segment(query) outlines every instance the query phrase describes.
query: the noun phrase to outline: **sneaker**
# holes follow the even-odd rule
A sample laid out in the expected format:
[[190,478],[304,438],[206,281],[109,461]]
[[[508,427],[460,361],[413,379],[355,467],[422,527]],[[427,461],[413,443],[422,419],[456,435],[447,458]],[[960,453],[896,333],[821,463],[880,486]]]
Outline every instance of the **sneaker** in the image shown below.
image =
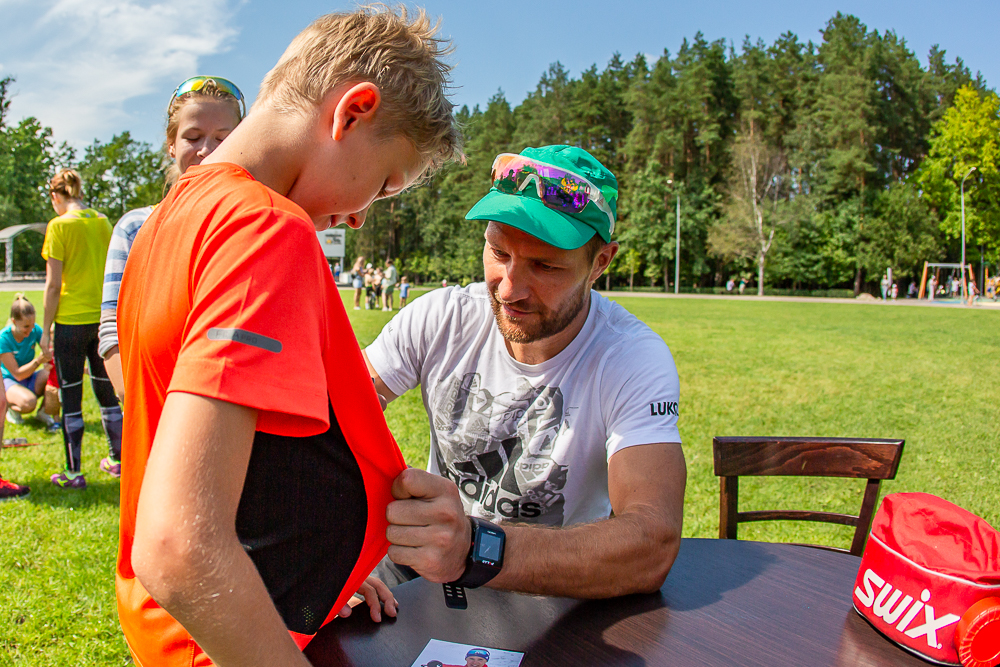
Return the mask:
[[22,417],[20,413],[12,409],[8,408],[6,415],[7,422],[16,425],[21,425],[24,423]]
[[82,473],[73,473],[66,471],[53,474],[50,479],[53,484],[62,488],[69,488],[81,490],[86,489],[86,481]]
[[[61,428],[58,421],[57,421],[48,413],[44,410],[39,410],[35,414],[35,419],[43,423],[50,433],[54,430]],[[51,428],[55,425],[55,429]]]
[[0,501],[22,498],[28,495],[30,491],[30,487],[23,485],[19,485],[9,481],[0,478]]
[[359,306],[354,306],[353,309],[356,310],[361,310],[361,307]]
[[119,478],[121,475],[121,465],[120,461],[116,461],[109,457],[102,459],[99,466],[100,470],[114,477]]
[[42,409],[40,409],[35,413],[35,417],[45,425],[48,432],[52,433],[61,432],[62,426],[60,420],[50,415]]

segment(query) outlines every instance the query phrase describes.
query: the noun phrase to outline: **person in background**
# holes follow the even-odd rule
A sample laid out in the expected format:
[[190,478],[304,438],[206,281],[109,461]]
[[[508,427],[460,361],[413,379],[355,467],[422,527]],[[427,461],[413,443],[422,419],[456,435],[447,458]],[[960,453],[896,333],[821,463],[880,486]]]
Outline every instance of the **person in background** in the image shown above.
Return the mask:
[[[60,417],[62,406],[61,402],[58,375],[54,362],[50,361],[49,366],[49,373],[45,389],[43,404],[43,408],[46,414],[56,420]],[[54,337],[54,325],[53,329],[50,333],[50,345],[48,349],[50,360],[53,356],[53,347],[51,341]],[[56,422],[55,430],[61,430],[61,423]]]
[[354,297],[354,310],[360,310],[362,294],[365,285],[364,270],[364,256],[359,256],[355,261],[351,270],[351,274],[352,286],[355,290]]
[[887,275],[883,273],[880,283],[881,300],[885,301],[887,297],[887,293],[889,288],[889,280]]
[[739,283],[739,291],[740,295],[743,295],[744,293],[745,288],[747,284],[747,280],[746,279],[741,277],[741,279]]
[[[23,424],[23,415],[33,412],[39,405],[38,398],[44,395],[49,373],[47,363],[51,358],[48,349],[42,348],[39,356],[35,357],[35,346],[41,342],[42,329],[36,322],[36,313],[33,304],[20,293],[16,293],[11,306],[9,323],[0,333],[0,369],[2,373],[7,404],[7,421],[16,424]],[[43,410],[39,408],[36,418],[43,422],[51,431],[60,429],[56,421]]]
[[[202,160],[214,151],[239,123],[246,112],[242,92],[231,82],[220,77],[195,76],[184,81],[175,89],[167,108],[166,145],[168,153],[174,161],[167,171],[167,189],[190,167],[201,164]],[[104,269],[103,290],[101,306],[98,349],[118,397],[124,397],[124,388],[118,344],[117,308],[120,286],[127,259],[136,235],[153,210],[154,205],[128,211],[118,222],[114,229]]]
[[381,267],[375,267],[372,280],[373,295],[372,310],[377,309],[382,302],[384,274]]
[[[0,477],[0,501],[24,498],[30,493],[30,487],[26,485],[22,485]],[[7,404],[4,395],[0,393],[0,409],[7,411]],[[3,442],[3,434],[5,423],[4,419],[0,419],[0,442]]]
[[891,287],[891,299],[896,302],[898,295],[898,285],[897,283],[893,283]]
[[398,278],[398,272],[391,258],[388,258],[385,263],[386,268],[384,273],[382,282],[383,290],[383,311],[393,311],[393,294]]
[[928,300],[934,301],[937,287],[937,282],[936,278],[933,273],[927,280],[927,288]]
[[735,281],[731,278],[729,278],[726,283],[726,288],[727,292],[731,294],[733,291],[735,287]]
[[[12,365],[17,365],[17,351],[27,351],[20,357],[24,359],[30,354],[32,358],[26,365],[28,370],[37,363],[40,368],[47,356],[43,354],[42,363],[34,361],[33,343],[28,347],[29,338],[37,343],[41,339],[39,327],[34,322],[35,316],[34,307],[20,294],[16,294],[11,310],[11,323],[0,334],[0,363],[2,363],[5,389],[8,383],[6,375],[11,374],[7,367],[11,357],[15,358]],[[0,501],[23,498],[30,493],[30,486],[18,484],[0,477]],[[0,393],[0,410],[10,414],[5,392]],[[4,420],[0,419],[0,442],[3,442]],[[29,309],[32,326],[28,327],[28,313]],[[20,413],[14,423],[20,423]],[[20,321],[21,326],[15,325],[14,320]],[[3,351],[12,352],[9,357]],[[31,374],[28,381],[36,377]],[[21,341],[16,340],[19,334]],[[39,372],[36,366],[35,375]]]
[[336,261],[333,267],[333,272],[335,283],[339,284],[340,280],[341,270],[341,266],[339,261]]
[[365,301],[365,309],[368,310],[374,308],[374,270],[372,264],[368,263],[365,268],[364,277]]
[[401,278],[400,289],[400,308],[402,308],[406,305],[410,286],[407,275]]
[[907,292],[907,298],[916,298],[918,293],[918,289],[915,281],[911,280]]
[[46,261],[46,274],[43,333],[40,343],[43,350],[49,347],[50,329],[55,323],[53,347],[55,364],[61,384],[63,411],[62,427],[66,457],[66,469],[51,476],[52,483],[61,488],[86,489],[86,481],[81,471],[84,424],[82,409],[84,363],[88,362],[92,387],[100,406],[102,422],[109,445],[109,455],[100,462],[100,470],[119,478],[122,429],[122,413],[115,392],[97,348],[103,274],[112,227],[105,215],[85,207],[82,200],[82,180],[75,170],[63,169],[50,182],[51,203],[57,215],[47,226],[41,255]]

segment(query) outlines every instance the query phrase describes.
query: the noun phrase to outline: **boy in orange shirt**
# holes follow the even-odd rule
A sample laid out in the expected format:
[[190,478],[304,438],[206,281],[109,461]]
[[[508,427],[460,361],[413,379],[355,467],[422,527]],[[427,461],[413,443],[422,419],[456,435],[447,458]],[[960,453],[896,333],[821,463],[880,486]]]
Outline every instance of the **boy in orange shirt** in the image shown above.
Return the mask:
[[[441,61],[442,45],[422,11],[411,22],[404,12],[365,8],[320,18],[296,38],[264,81],[252,112],[208,159],[184,174],[137,235],[123,278],[117,314],[126,391],[120,539],[116,584],[121,625],[137,665],[308,665],[299,649],[359,591],[366,597],[374,620],[380,620],[380,597],[391,616],[396,605],[385,587],[366,578],[386,552],[386,507],[393,495],[416,508],[456,502],[446,480],[409,473],[382,417],[380,406],[315,232],[341,223],[360,228],[374,199],[396,195],[442,163],[460,156],[459,134],[444,90],[448,69]],[[461,572],[471,530],[460,522],[441,527],[451,537],[446,549],[434,547],[433,520],[407,520],[430,537],[413,539],[405,548],[439,580],[454,580]],[[334,393],[344,377],[360,378],[357,391]]]

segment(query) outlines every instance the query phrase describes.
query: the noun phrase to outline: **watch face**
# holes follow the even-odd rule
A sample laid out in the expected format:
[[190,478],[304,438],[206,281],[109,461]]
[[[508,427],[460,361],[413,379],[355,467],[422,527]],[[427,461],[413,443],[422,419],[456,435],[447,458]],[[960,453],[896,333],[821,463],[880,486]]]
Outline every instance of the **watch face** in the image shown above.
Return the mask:
[[484,531],[480,533],[479,545],[476,554],[476,559],[482,561],[489,561],[493,564],[498,564],[501,556],[501,547],[503,543],[503,538],[495,534]]

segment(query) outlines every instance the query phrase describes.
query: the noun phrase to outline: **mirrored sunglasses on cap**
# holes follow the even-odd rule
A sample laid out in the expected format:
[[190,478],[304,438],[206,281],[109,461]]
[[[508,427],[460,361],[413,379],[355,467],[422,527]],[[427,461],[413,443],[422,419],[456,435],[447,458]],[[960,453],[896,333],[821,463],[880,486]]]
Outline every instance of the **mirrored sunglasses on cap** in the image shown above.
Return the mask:
[[539,198],[545,206],[553,210],[567,214],[575,214],[583,211],[588,202],[592,202],[609,218],[609,236],[615,232],[615,217],[601,189],[582,176],[562,168],[517,154],[505,153],[497,156],[492,167],[493,186],[499,191],[508,194],[520,194],[533,182]]
[[206,76],[196,76],[188,79],[181,83],[175,90],[168,105],[168,108],[173,105],[174,101],[182,95],[192,92],[196,92],[202,89],[209,81],[213,82],[218,89],[232,96],[240,102],[241,110],[240,120],[246,116],[245,98],[239,88],[232,82],[222,77]]

